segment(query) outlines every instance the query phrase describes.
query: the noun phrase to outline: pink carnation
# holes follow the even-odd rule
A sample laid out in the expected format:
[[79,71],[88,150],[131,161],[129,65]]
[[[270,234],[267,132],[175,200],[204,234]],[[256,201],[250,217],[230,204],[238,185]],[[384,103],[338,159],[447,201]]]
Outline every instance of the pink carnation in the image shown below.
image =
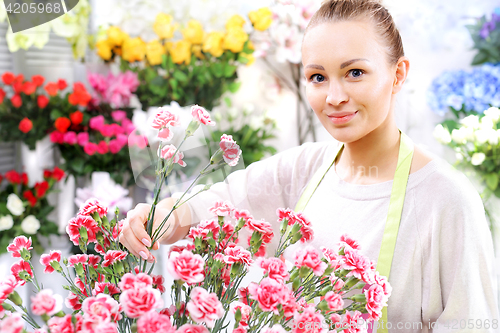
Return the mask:
[[209,293],[204,289],[200,287],[195,287],[191,292],[190,297],[190,301],[187,303],[186,308],[189,312],[190,317],[197,323],[201,323],[202,322],[206,323],[207,327],[212,328],[214,325],[215,321],[223,316],[224,312],[222,304],[217,297],[216,293]]
[[14,263],[11,267],[11,272],[14,277],[15,277],[19,284],[19,286],[21,286],[25,285],[26,281],[19,276],[23,272],[27,273],[31,278],[32,280],[34,276],[31,267],[29,263],[23,260],[20,261],[16,263]]
[[12,257],[16,258],[20,258],[21,256],[21,249],[25,249],[29,251],[33,249],[31,245],[32,245],[31,236],[28,240],[28,238],[24,236],[17,236],[13,241],[12,243],[8,245],[7,250],[7,251],[12,253]]
[[108,144],[109,145],[109,149],[112,154],[116,154],[122,149],[124,145],[120,143],[117,139],[112,139],[114,140],[110,140]]
[[161,275],[151,275],[151,276],[153,280],[153,285],[156,286],[156,290],[157,289],[162,293],[164,293],[166,290],[164,284],[165,280],[163,276]]
[[[173,156],[173,163],[177,163],[183,167],[185,168],[186,164],[182,159],[184,158],[184,154],[178,150],[176,154],[176,152],[177,148],[175,146],[171,145],[167,145],[162,148],[162,149],[160,153],[160,157],[167,160],[172,158]],[[175,153],[175,158],[174,156]]]
[[101,203],[98,199],[92,198],[86,201],[80,208],[78,214],[81,215],[86,216],[90,216],[92,213],[97,212],[101,218],[105,216],[107,213],[108,208]]
[[201,325],[185,324],[178,329],[176,333],[209,333],[208,329],[204,326]]
[[213,239],[217,239],[220,228],[220,227],[217,221],[213,220],[202,220],[196,227],[192,227],[189,232],[188,237],[194,240],[195,238],[199,238],[203,240],[208,240],[208,235],[211,231],[212,233],[212,237]]
[[359,323],[362,313],[358,311],[354,311],[353,313],[349,311],[347,311],[344,317],[343,324],[342,322],[342,327],[348,328],[342,331],[344,333],[360,333],[364,332],[363,328],[362,327]]
[[127,255],[127,252],[122,251],[118,250],[108,250],[104,257],[103,267],[107,267],[112,265],[117,262],[125,259]]
[[125,111],[120,110],[116,110],[111,112],[112,119],[117,122],[120,122],[127,117],[127,115]]
[[242,219],[246,222],[251,219],[253,219],[253,216],[246,210],[242,210],[234,209],[233,214],[234,212],[234,218],[237,220]]
[[152,288],[153,282],[153,278],[147,274],[143,273],[138,273],[136,276],[130,273],[126,273],[118,284],[123,291],[130,290],[146,288]]
[[331,311],[338,311],[343,309],[344,302],[341,295],[336,293],[332,291],[328,291],[325,296],[325,300],[327,303]]
[[191,109],[191,113],[194,119],[198,122],[202,124],[211,126],[215,126],[215,122],[211,120],[209,113],[202,107],[197,105],[193,105]]
[[262,240],[264,244],[270,243],[274,235],[272,225],[268,222],[261,220],[249,219],[245,225],[246,228],[253,232],[257,232],[261,234]]
[[181,279],[182,280],[189,284],[193,284],[201,282],[204,280],[204,268],[205,262],[203,258],[199,255],[191,252],[187,250],[183,250],[182,253],[176,252],[172,252],[167,262],[167,269],[174,279],[177,280]]
[[313,270],[313,273],[317,276],[321,276],[325,271],[328,265],[322,261],[319,252],[311,246],[307,246],[305,249],[297,251],[295,257],[295,265],[299,268],[304,266],[309,268]]
[[133,318],[137,318],[150,311],[162,307],[163,303],[160,291],[151,287],[145,288],[139,288],[124,290],[120,296],[119,300],[124,312],[128,317]]
[[50,133],[50,141],[54,143],[61,144],[65,143],[64,142],[64,134],[58,131],[54,131]]
[[128,143],[128,139],[127,135],[123,134],[119,134],[116,136],[116,140],[122,147],[124,146]]
[[252,310],[250,306],[241,302],[237,301],[236,301],[232,303],[230,307],[233,314],[237,314],[236,313],[239,308],[241,315],[241,317],[240,324],[247,325],[250,318],[251,310]]
[[239,158],[241,154],[241,150],[238,144],[233,140],[231,135],[228,135],[224,134],[221,136],[221,140],[219,144],[220,148],[223,150],[223,158],[226,163],[230,166],[234,166],[237,165]]
[[240,324],[238,327],[233,330],[233,333],[247,333],[247,329],[245,328],[246,327]]
[[89,141],[89,134],[86,132],[81,132],[77,134],[77,141],[78,145],[82,146],[83,148]]
[[97,153],[102,155],[107,153],[109,150],[109,148],[106,142],[106,141],[103,140],[99,142],[97,146]]
[[266,277],[268,278],[263,278],[259,284],[251,283],[248,288],[249,293],[251,298],[258,301],[259,307],[264,311],[272,312],[277,315],[279,314],[278,305],[283,303],[286,293],[285,287],[279,282],[273,279]]
[[258,262],[259,266],[267,273],[269,278],[276,280],[280,282],[286,282],[289,278],[289,273],[285,263],[278,258],[272,257],[271,258],[261,259]]
[[49,289],[45,289],[38,292],[35,296],[31,296],[31,309],[33,314],[41,316],[42,315],[47,315],[51,316],[57,313],[62,310],[62,306],[63,300],[60,295],[53,295],[53,291]]
[[107,282],[96,282],[94,290],[93,288],[92,294],[95,296],[102,293],[105,293],[106,287],[108,291],[107,294],[111,296],[117,294],[121,292],[120,290],[115,284]]
[[48,324],[51,333],[74,333],[79,332],[82,328],[83,320],[80,314],[75,314],[76,321],[76,325],[73,324],[73,316],[69,314],[63,317],[53,317],[49,319]]
[[10,295],[10,294],[14,292],[15,288],[20,284],[14,275],[9,275],[2,281],[0,281],[0,306]]
[[353,239],[349,236],[347,234],[343,234],[340,238],[340,242],[339,247],[342,247],[346,245],[350,246],[353,249],[357,250],[361,250],[361,247],[357,241]]
[[88,260],[88,255],[84,254],[77,254],[75,255],[71,255],[68,259],[68,263],[70,267],[74,267],[75,265],[80,264],[84,265],[87,264]]
[[20,313],[9,313],[6,318],[3,318],[0,322],[0,332],[13,333],[21,333],[23,330],[24,326],[24,322]]
[[66,299],[65,300],[65,304],[67,307],[76,311],[81,309],[81,303],[79,297],[75,294],[71,292],[70,292]]
[[137,322],[137,333],[150,333],[154,332],[169,333],[174,333],[176,332],[175,328],[172,324],[168,315],[161,314],[154,311],[149,311],[140,317]]
[[361,254],[349,246],[344,247],[344,253],[345,253],[341,267],[342,268],[350,271],[346,276],[353,276],[361,280],[365,274],[365,271],[370,270],[372,265],[371,261],[366,257]]
[[294,316],[292,327],[292,333],[319,333],[327,331],[323,328],[324,318],[320,312],[316,310],[314,306],[307,306],[302,313],[296,312]]
[[365,306],[367,310],[369,315],[369,319],[374,319],[372,320],[377,321],[381,318],[382,312],[382,308],[387,305],[387,299],[384,293],[383,287],[377,284],[373,284],[367,289],[364,292],[366,298],[366,302],[367,302]]
[[77,139],[77,135],[76,133],[72,131],[69,131],[65,133],[63,139],[65,144],[66,143],[72,145],[76,144],[78,140]]
[[84,151],[87,155],[91,156],[95,154],[97,152],[98,148],[97,144],[91,142],[87,142],[84,147]]
[[278,324],[276,324],[271,327],[267,327],[262,330],[262,333],[286,333],[286,332],[282,326]]
[[60,262],[61,258],[61,251],[55,250],[57,251],[50,251],[50,254],[42,254],[40,258],[40,263],[45,266],[44,273],[50,273],[54,272],[54,268],[49,264],[52,262]]
[[244,264],[249,265],[253,262],[251,253],[240,246],[235,246],[233,247],[228,247],[224,250],[225,258],[224,256],[224,261],[228,264],[240,263]]
[[105,124],[105,120],[103,115],[99,115],[99,116],[94,117],[89,120],[89,127],[92,129],[100,131],[104,126]]
[[71,219],[66,227],[66,231],[74,245],[79,245],[80,233],[80,228],[85,228],[88,236],[88,242],[96,242],[96,234],[99,230],[97,223],[89,216],[78,215]]
[[228,201],[218,201],[208,210],[211,212],[216,216],[231,216],[234,210],[234,208],[232,204]]
[[99,294],[96,296],[87,298],[83,301],[82,306],[84,325],[86,329],[90,329],[94,330],[97,325],[107,322],[120,320],[122,316],[120,312],[121,312],[120,307],[117,301],[110,296],[106,294]]

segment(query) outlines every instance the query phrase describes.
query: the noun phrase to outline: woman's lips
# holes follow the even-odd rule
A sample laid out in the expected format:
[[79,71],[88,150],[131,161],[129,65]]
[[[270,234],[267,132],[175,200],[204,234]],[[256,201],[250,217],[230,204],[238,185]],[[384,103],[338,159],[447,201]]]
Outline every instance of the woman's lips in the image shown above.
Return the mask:
[[328,118],[335,124],[343,124],[349,122],[352,118],[353,120],[354,116],[359,112],[357,111],[353,113],[346,113],[344,112],[340,113],[340,112],[336,114],[334,113],[330,115],[328,115]]

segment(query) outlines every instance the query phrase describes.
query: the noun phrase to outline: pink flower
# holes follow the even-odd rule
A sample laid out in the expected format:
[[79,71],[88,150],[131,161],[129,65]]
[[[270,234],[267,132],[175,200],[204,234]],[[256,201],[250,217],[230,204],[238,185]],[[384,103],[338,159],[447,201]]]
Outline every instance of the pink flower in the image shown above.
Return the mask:
[[294,316],[292,327],[292,333],[318,333],[325,332],[323,327],[324,319],[320,312],[316,312],[314,306],[307,306],[302,313],[296,312]]
[[241,317],[240,324],[247,325],[248,325],[248,321],[250,317],[251,309],[251,307],[246,304],[243,303],[238,301],[234,301],[236,302],[231,303],[230,307],[233,314],[237,314],[236,313],[239,308],[241,315]]
[[344,287],[345,283],[343,280],[337,277],[336,277],[334,273],[333,272],[329,278],[329,279],[333,285],[333,289],[338,292]]
[[262,330],[262,333],[286,333],[286,332],[282,326],[278,324],[276,324],[272,326],[274,327],[267,327]]
[[305,249],[297,251],[295,257],[295,265],[299,268],[304,266],[312,269],[314,274],[317,276],[321,276],[325,271],[328,265],[322,261],[319,252],[311,246],[307,246]]
[[88,323],[83,323],[88,325],[87,326],[87,327],[91,327],[94,329],[88,329],[83,332],[96,333],[118,333],[118,327],[116,323],[114,322],[103,322],[98,324],[94,327],[90,324]]
[[65,143],[64,142],[64,134],[58,131],[54,131],[50,133],[50,141],[54,143],[61,144]]
[[122,318],[120,311],[120,307],[117,301],[110,296],[106,294],[101,293],[94,297],[89,297],[84,300],[82,304],[82,307],[84,323],[85,328],[90,329],[94,329],[98,324],[112,321],[116,321]]
[[159,130],[158,134],[158,138],[163,139],[161,140],[167,141],[171,140],[173,138],[174,134],[172,130],[169,129],[171,128],[166,127]]
[[88,256],[88,265],[96,269],[101,260],[101,257],[96,255],[91,254],[89,255]]
[[80,264],[84,265],[87,264],[88,260],[88,256],[85,254],[76,254],[78,255],[73,255],[68,258],[68,262],[70,267],[74,267],[75,265]]
[[341,267],[342,268],[350,271],[346,276],[353,276],[361,280],[366,270],[371,270],[371,262],[369,259],[362,255],[357,251],[353,249],[349,246],[344,247],[344,253],[345,253]]
[[0,322],[0,332],[11,333],[21,333],[24,327],[24,322],[20,313],[9,313],[6,318],[3,318]]
[[128,139],[127,135],[123,134],[118,134],[116,138],[116,140],[122,147],[124,146],[128,143]]
[[289,288],[285,288],[284,296],[281,302],[283,311],[286,318],[287,317],[291,317],[299,307],[296,301],[296,299],[293,291],[288,289]]
[[7,250],[7,251],[12,253],[12,257],[16,258],[20,258],[21,257],[21,253],[20,253],[22,249],[27,249],[25,250],[29,251],[33,249],[31,245],[32,245],[31,236],[28,240],[28,238],[24,236],[19,236],[15,238],[14,239],[12,243],[8,245]]
[[108,146],[106,142],[107,141],[101,140],[97,146],[97,153],[102,154],[100,155],[106,154],[109,150]]
[[115,284],[107,282],[97,282],[94,289],[92,290],[92,294],[95,296],[102,293],[106,293],[105,291],[106,287],[108,290],[107,294],[111,296],[117,294],[121,292],[120,290]]
[[67,307],[76,311],[81,309],[81,303],[79,297],[75,294],[71,292],[70,292],[66,299],[65,300],[65,304]]
[[105,216],[107,213],[108,208],[101,203],[98,199],[92,198],[86,201],[80,208],[78,214],[80,215],[87,216],[91,216],[92,213],[97,212],[101,218]]
[[81,132],[77,134],[77,141],[78,145],[82,146],[83,148],[89,141],[89,134],[86,132]]
[[241,150],[238,144],[233,140],[231,135],[228,135],[224,134],[221,136],[221,140],[219,144],[220,148],[223,150],[223,158],[226,163],[230,166],[234,166],[237,165],[239,158],[241,154]]
[[125,259],[127,255],[127,252],[122,251],[118,250],[109,250],[104,257],[103,267],[107,267],[112,265],[117,262]]
[[153,280],[153,285],[156,286],[156,290],[157,289],[162,293],[164,293],[166,290],[164,284],[165,280],[163,276],[161,275],[151,275],[151,276]]
[[245,227],[249,229],[251,231],[260,233],[264,244],[270,243],[274,235],[272,225],[268,222],[261,220],[249,219],[245,225]]
[[114,128],[110,125],[104,124],[99,128],[99,132],[100,132],[102,136],[106,137],[110,137],[114,135]]
[[253,216],[246,210],[242,210],[234,209],[233,214],[234,212],[234,217],[236,220],[243,219],[246,223],[249,219],[253,219]]
[[130,273],[126,273],[122,278],[118,285],[123,291],[130,290],[146,288],[152,288],[153,282],[153,278],[145,273],[138,273],[136,276]]
[[27,273],[31,278],[31,280],[34,276],[31,268],[29,263],[25,261],[22,260],[13,264],[11,267],[11,272],[12,274],[16,279],[19,283],[19,287],[25,285],[26,281],[22,279],[20,275],[21,273],[25,274]]
[[179,116],[171,112],[166,108],[168,107],[159,107],[151,125],[153,129],[157,129],[159,130],[168,126],[179,126],[180,124],[179,120]]
[[137,322],[137,333],[149,333],[153,332],[170,333],[176,333],[175,327],[173,327],[171,322],[169,316],[157,313],[156,311],[149,311],[140,317]]
[[331,311],[338,311],[343,309],[344,302],[340,294],[338,294],[332,291],[328,291],[325,296],[325,300],[327,303]]
[[214,325],[215,321],[223,316],[224,312],[222,304],[217,297],[216,293],[209,293],[203,288],[199,287],[195,287],[190,294],[190,301],[187,303],[186,308],[189,312],[190,317],[198,324],[202,322],[206,323],[207,327],[212,328]]
[[299,240],[303,243],[307,241],[309,241],[313,239],[313,234],[314,236],[313,230],[310,226],[306,225],[302,225],[300,231],[302,235],[302,238]]
[[105,126],[105,120],[103,115],[99,115],[99,116],[94,117],[89,120],[89,127],[92,129],[99,131]]
[[252,299],[257,300],[260,308],[264,311],[273,312],[277,315],[279,314],[278,305],[283,303],[284,298],[286,294],[286,291],[281,283],[273,279],[267,277],[261,280],[260,284],[252,283],[249,285],[248,290]]
[[96,242],[96,234],[99,230],[97,223],[89,216],[78,215],[71,219],[66,227],[66,231],[74,245],[78,246],[80,238],[80,228],[85,228],[88,236],[88,242]]
[[48,324],[51,333],[75,333],[81,330],[82,322],[82,317],[79,313],[75,315],[76,319],[76,328],[74,324],[73,325],[72,315],[69,314],[63,317],[53,317],[49,319]]
[[64,133],[64,138],[63,136],[64,143],[66,143],[72,145],[73,145],[77,143],[77,135],[76,133],[72,131],[67,131],[69,132]]
[[320,249],[327,260],[335,266],[339,259],[339,257],[336,252],[332,249],[322,246]]
[[234,332],[232,333],[247,333],[247,329],[242,325],[240,325],[232,331]]
[[286,218],[288,221],[288,225],[292,225],[294,222],[291,221],[295,221],[295,212],[292,210],[288,208],[287,209],[279,208],[276,212],[278,216],[278,222],[280,222],[284,219]]
[[353,249],[357,250],[361,250],[361,247],[357,241],[353,239],[349,236],[347,234],[343,234],[340,238],[340,243],[339,247],[342,247],[346,245],[350,246]]
[[202,124],[211,126],[215,126],[215,122],[211,120],[209,113],[202,107],[197,105],[193,105],[191,109],[191,112],[194,119],[198,122]]
[[33,314],[41,316],[45,314],[51,316],[57,313],[62,310],[62,306],[63,300],[60,295],[53,295],[52,290],[48,289],[43,289],[34,296],[31,296],[31,309]]
[[18,281],[14,275],[9,275],[2,281],[0,281],[0,306],[10,295],[10,294],[14,292],[15,288],[19,285],[20,285]]
[[199,255],[191,252],[187,250],[183,250],[182,253],[176,252],[172,252],[167,262],[167,269],[172,276],[173,279],[176,280],[180,279],[184,281],[189,284],[193,284],[201,282],[204,280],[204,268],[205,262],[203,258]]
[[212,237],[213,239],[217,239],[220,229],[220,227],[217,221],[213,220],[202,220],[197,226],[190,229],[190,232],[188,237],[194,240],[196,238],[201,238],[202,240],[206,240],[209,238],[208,235],[211,231],[212,233]]
[[54,272],[54,268],[52,267],[50,263],[53,262],[57,262],[59,263],[61,259],[61,251],[55,250],[57,251],[50,251],[50,254],[42,254],[40,258],[40,263],[45,266],[44,273],[50,273]]
[[110,140],[108,146],[109,144],[109,149],[112,154],[116,154],[117,153],[122,149],[124,145],[123,145],[116,139],[112,139],[114,140]]
[[383,287],[377,284],[374,284],[364,291],[367,303],[366,304],[366,308],[371,319],[377,321],[381,318],[382,312],[382,308],[387,305],[386,300],[387,302],[387,298],[385,295]]
[[124,107],[129,105],[131,94],[136,90],[139,85],[139,81],[137,77],[137,74],[131,71],[126,71],[128,72],[118,74],[118,75],[114,77],[112,73],[108,73],[108,78],[107,78],[109,87],[104,95],[106,101],[112,105],[112,107]]
[[282,283],[289,279],[289,273],[287,268],[284,262],[278,258],[272,257],[264,259],[259,259],[258,263],[261,268],[268,274],[268,277]]
[[208,210],[211,212],[216,216],[231,216],[234,210],[234,206],[228,201],[218,201]]
[[228,247],[224,250],[225,258],[224,256],[224,261],[228,264],[240,263],[248,265],[252,264],[253,262],[251,253],[240,246],[235,246],[233,247]]
[[343,324],[342,322],[342,327],[346,327],[347,328],[341,332],[345,333],[358,333],[367,332],[363,328],[358,322],[362,316],[361,312],[357,311],[353,313],[347,311],[344,317]]
[[117,122],[121,122],[123,119],[127,118],[127,115],[125,111],[119,110],[114,110],[116,111],[112,111],[111,114],[112,119]]
[[123,311],[128,317],[133,318],[137,318],[150,311],[162,307],[163,303],[160,291],[151,287],[145,288],[139,288],[124,290],[120,296],[119,299],[123,309]]
[[176,333],[209,333],[208,329],[204,326],[201,325],[185,324],[178,329]]
[[84,147],[84,151],[87,155],[91,156],[95,154],[97,152],[98,148],[97,144],[91,142],[87,142]]
[[110,130],[113,134],[111,134],[117,136],[124,133],[125,131],[126,130],[119,125],[120,124],[113,123],[108,126]]
[[172,158],[173,156],[173,163],[177,163],[181,166],[185,168],[186,164],[183,160],[184,156],[183,152],[177,151],[176,155],[175,153],[177,149],[174,145],[167,145],[162,148],[162,149],[160,153],[160,157],[167,160]]

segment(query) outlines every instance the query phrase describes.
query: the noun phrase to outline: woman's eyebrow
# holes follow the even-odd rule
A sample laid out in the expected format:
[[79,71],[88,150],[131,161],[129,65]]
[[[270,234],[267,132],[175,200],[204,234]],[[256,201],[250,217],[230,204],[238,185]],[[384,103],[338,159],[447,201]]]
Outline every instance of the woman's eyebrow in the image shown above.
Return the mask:
[[305,68],[314,68],[320,70],[324,70],[324,67],[320,65],[312,64],[307,65]]
[[355,62],[363,60],[364,61],[368,61],[369,63],[369,60],[362,58],[356,58],[358,59],[353,59],[345,62],[340,65],[340,69],[342,69],[350,65]]

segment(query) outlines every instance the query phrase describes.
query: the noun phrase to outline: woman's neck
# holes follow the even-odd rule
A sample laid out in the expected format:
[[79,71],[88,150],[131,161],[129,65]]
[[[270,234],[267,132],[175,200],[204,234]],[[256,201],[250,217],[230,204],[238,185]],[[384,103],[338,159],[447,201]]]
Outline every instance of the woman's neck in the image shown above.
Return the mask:
[[345,143],[343,150],[335,163],[335,171],[340,178],[349,183],[362,185],[366,185],[384,182],[393,179],[397,165],[400,142],[400,132],[395,124],[386,128],[380,127],[355,142]]

